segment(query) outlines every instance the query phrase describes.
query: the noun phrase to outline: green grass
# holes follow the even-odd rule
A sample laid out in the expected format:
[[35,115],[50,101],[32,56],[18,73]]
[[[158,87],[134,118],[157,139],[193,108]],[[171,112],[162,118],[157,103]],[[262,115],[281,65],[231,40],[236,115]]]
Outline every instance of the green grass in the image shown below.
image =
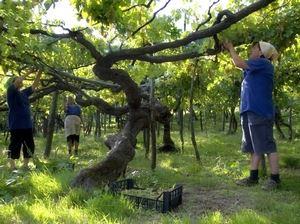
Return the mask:
[[[145,158],[143,146],[139,135],[135,158],[128,166],[128,177],[133,177],[137,182],[139,186],[154,189],[164,189],[169,188],[178,183],[183,184],[185,193],[182,206],[174,212],[163,214],[136,208],[123,197],[110,195],[100,189],[93,192],[88,192],[81,189],[71,189],[68,185],[78,170],[98,162],[106,156],[107,150],[104,146],[102,137],[98,142],[92,137],[81,137],[80,157],[68,159],[64,137],[61,133],[55,135],[52,156],[49,160],[42,159],[44,144],[44,140],[40,137],[36,138],[37,149],[36,154],[40,161],[39,168],[29,172],[12,173],[7,167],[4,151],[0,161],[0,223],[142,223],[227,223],[231,224],[238,223],[300,223],[300,179],[298,150],[300,147],[300,143],[297,139],[291,142],[282,140],[278,141],[282,182],[282,186],[279,190],[272,192],[263,192],[259,185],[251,188],[240,188],[233,183],[235,179],[248,175],[248,158],[239,151],[240,145],[240,133],[233,135],[227,135],[219,132],[197,133],[197,140],[201,157],[201,162],[196,162],[188,131],[186,129],[185,138],[185,145],[183,153],[167,154],[158,154],[156,171],[150,171],[151,160]],[[174,130],[172,137],[178,147],[181,145],[178,132]],[[75,172],[68,168],[68,164],[75,162]],[[6,147],[5,142],[0,142],[2,150]],[[160,136],[157,141],[162,142]]]

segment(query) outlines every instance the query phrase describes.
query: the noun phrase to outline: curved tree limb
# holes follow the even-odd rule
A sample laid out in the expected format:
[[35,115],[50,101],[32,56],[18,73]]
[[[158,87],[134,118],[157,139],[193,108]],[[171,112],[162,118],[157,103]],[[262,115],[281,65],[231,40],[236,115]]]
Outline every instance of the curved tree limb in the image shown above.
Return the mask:
[[[276,0],[260,0],[244,8],[234,14],[227,10],[222,11],[218,15],[215,23],[211,27],[201,30],[193,32],[184,38],[174,41],[156,44],[151,46],[147,46],[139,48],[125,49],[114,52],[109,53],[104,57],[97,51],[93,44],[84,38],[83,34],[79,31],[71,31],[67,34],[51,34],[45,31],[41,30],[31,30],[30,33],[35,34],[41,34],[53,37],[54,38],[71,38],[75,41],[81,44],[89,50],[94,58],[103,65],[106,64],[106,67],[111,66],[115,63],[122,60],[132,60],[136,59],[142,55],[151,54],[168,49],[174,49],[183,46],[187,45],[192,42],[204,38],[213,36],[217,34],[246,17],[252,13],[261,9],[267,6]],[[224,15],[228,16],[225,19],[221,21]],[[194,57],[194,54],[191,55]]]
[[[75,86],[68,83],[57,83],[56,86],[58,90],[62,90],[71,92],[75,94],[76,96],[76,102],[82,106],[84,107],[88,106],[93,105],[100,109],[103,112],[112,115],[116,116],[120,116],[129,112],[129,108],[128,106],[120,107],[116,107],[112,106],[108,103],[102,99],[97,97],[91,97],[82,90],[82,88],[78,87]],[[82,98],[84,97],[85,99]]]
[[95,65],[96,62],[93,62],[85,64],[72,67],[68,67],[67,70],[76,70],[81,68],[85,68],[90,66]]
[[174,55],[165,55],[159,56],[143,55],[135,58],[136,60],[149,62],[152,63],[159,63],[172,62],[195,58],[203,56],[210,56],[215,55],[221,51],[220,49],[209,49],[205,52],[200,53],[198,52],[191,52]]
[[96,64],[93,69],[93,72],[101,79],[107,81],[112,81],[112,82],[120,85],[122,90],[124,91],[126,96],[129,107],[133,108],[137,108],[140,106],[141,102],[141,95],[140,90],[138,86],[132,79],[127,72],[121,69],[111,69],[104,67],[100,64]]
[[81,32],[82,31],[69,31],[69,33],[64,34],[60,34],[50,33],[46,31],[37,29],[31,29],[30,32],[32,34],[40,34],[54,38],[59,38],[61,39],[66,38],[70,38],[74,40],[82,45],[91,53],[92,57],[98,60],[102,59],[102,55],[101,54],[90,41],[87,40]]
[[101,113],[105,113],[110,115],[119,116],[123,115],[129,112],[129,108],[127,106],[121,107],[114,107],[105,101],[97,97],[91,97],[85,100],[80,97],[76,97],[76,102],[80,105],[84,107],[88,106],[93,105],[100,109]]
[[210,21],[212,17],[211,12],[211,8],[221,0],[216,0],[216,1],[212,3],[209,7],[208,11],[207,15],[208,13],[208,18],[197,26],[196,30],[197,32],[200,28],[202,26]]
[[153,0],[151,0],[146,4],[137,4],[130,7],[124,10],[122,10],[122,12],[126,12],[132,10],[133,8],[140,7],[150,8],[150,7],[153,2]]
[[44,96],[48,95],[53,92],[57,90],[58,90],[58,89],[56,84],[51,84],[53,85],[47,86],[47,87],[36,90],[32,97],[31,96],[29,100],[31,104],[32,103],[39,99],[44,97]]
[[[121,60],[134,59],[142,55],[149,54],[154,54],[154,53],[168,49],[174,49],[179,47],[184,46],[196,40],[201,39],[212,36],[228,28],[232,25],[236,23],[249,15],[254,12],[267,6],[276,0],[260,0],[248,6],[234,14],[232,14],[221,22],[203,30],[193,32],[184,38],[177,40],[169,42],[156,44],[155,45],[138,48],[132,49],[127,49],[121,50],[117,52],[113,52],[104,57],[103,60],[109,62],[113,64]],[[219,18],[222,18],[224,14],[229,11],[222,11]]]
[[103,80],[92,80],[84,78],[69,74],[69,73],[52,68],[52,69],[47,72],[51,75],[59,75],[59,76],[76,82],[80,82],[79,86],[80,85],[92,86],[97,87],[95,90],[100,90],[106,88],[108,88],[115,92],[120,90],[120,86],[112,83],[101,81]]
[[236,16],[230,11],[228,10],[224,10],[222,11],[218,14],[215,23],[214,21],[214,25],[215,25],[221,22],[222,18],[225,16],[229,19],[233,18],[232,19]]
[[[62,71],[51,66],[46,63],[40,58],[34,55],[30,56],[36,60],[34,61],[38,61],[44,67],[40,69],[42,69],[48,74],[56,78],[61,82],[66,82],[62,79],[68,79],[67,81],[71,80],[76,82],[80,82],[80,85],[84,86],[88,89],[100,90],[105,88],[109,88],[110,89],[114,92],[116,92],[120,91],[120,86],[112,83],[101,81],[103,80],[92,80],[76,76],[64,71]],[[27,62],[19,58],[13,57],[13,59],[26,64]]]

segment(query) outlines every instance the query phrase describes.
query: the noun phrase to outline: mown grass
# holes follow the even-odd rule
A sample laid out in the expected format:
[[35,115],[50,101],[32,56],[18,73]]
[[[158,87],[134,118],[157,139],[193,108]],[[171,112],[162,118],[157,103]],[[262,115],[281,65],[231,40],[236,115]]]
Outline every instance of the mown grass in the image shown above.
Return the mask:
[[[297,139],[291,142],[279,140],[278,145],[281,156],[280,162],[282,181],[282,186],[279,190],[272,192],[263,192],[259,185],[251,188],[240,188],[233,183],[235,179],[248,175],[248,158],[239,151],[241,134],[229,135],[219,132],[197,133],[197,140],[201,157],[201,162],[196,162],[188,131],[186,128],[184,149],[183,153],[163,154],[158,154],[156,171],[150,171],[150,160],[145,158],[143,146],[140,135],[137,146],[135,159],[129,164],[128,176],[135,178],[139,186],[157,189],[169,188],[176,184],[183,184],[184,190],[190,191],[190,195],[183,199],[183,205],[174,212],[163,214],[136,208],[123,197],[110,195],[100,189],[93,192],[88,192],[81,189],[71,189],[68,185],[79,169],[93,164],[105,157],[107,151],[103,144],[103,138],[96,140],[92,137],[81,137],[80,157],[67,159],[67,151],[62,133],[56,134],[54,138],[53,154],[50,160],[42,160],[44,141],[40,136],[36,138],[37,147],[36,154],[43,166],[30,172],[20,171],[13,173],[7,167],[4,151],[6,144],[2,140],[1,147],[3,155],[0,160],[0,223],[221,223],[300,223],[300,177],[298,149],[300,148],[300,143]],[[221,207],[205,207],[204,201],[190,200],[199,197],[210,199],[206,203],[212,203],[216,200],[222,200]],[[171,134],[177,146],[181,145],[178,132],[176,130]],[[70,162],[75,163],[75,172],[66,166]],[[235,198],[240,198],[242,203],[235,204]],[[160,136],[157,142],[162,142]],[[206,209],[200,211],[201,206]],[[52,167],[59,167],[57,170]]]

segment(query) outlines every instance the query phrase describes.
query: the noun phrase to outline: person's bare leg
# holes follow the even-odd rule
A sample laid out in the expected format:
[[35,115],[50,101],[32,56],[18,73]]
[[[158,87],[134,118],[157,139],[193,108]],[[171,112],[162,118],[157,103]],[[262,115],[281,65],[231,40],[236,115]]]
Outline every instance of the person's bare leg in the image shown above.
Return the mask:
[[72,148],[73,144],[72,141],[68,141],[67,143],[68,147],[68,152],[71,157],[72,154]]
[[29,169],[29,165],[28,167],[29,162],[29,158],[24,158],[23,161],[23,168],[25,169]]
[[251,155],[251,159],[250,170],[258,170],[260,161],[261,159],[261,155],[259,155],[254,153],[252,154]]
[[13,159],[9,159],[10,167],[12,170],[15,170],[16,168],[15,160]]
[[279,170],[278,157],[278,153],[276,152],[274,153],[272,153],[268,154],[268,157],[270,166],[271,174],[279,174]]
[[258,184],[258,169],[261,157],[260,155],[253,153],[251,153],[250,162],[250,173],[249,177],[241,179],[236,182],[237,185],[246,186],[252,186]]
[[268,154],[268,158],[270,166],[271,173],[270,177],[266,182],[264,186],[262,186],[262,189],[268,191],[273,190],[278,188],[281,181],[280,178],[279,171],[278,154],[279,153],[276,152]]
[[74,155],[78,155],[79,142],[75,141],[74,143],[75,147],[74,153],[76,154]]

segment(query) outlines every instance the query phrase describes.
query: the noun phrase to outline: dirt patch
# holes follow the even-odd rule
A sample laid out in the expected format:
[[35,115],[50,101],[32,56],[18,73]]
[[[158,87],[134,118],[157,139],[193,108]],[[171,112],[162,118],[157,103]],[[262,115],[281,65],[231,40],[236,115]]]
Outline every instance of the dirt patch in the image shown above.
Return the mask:
[[[249,188],[238,188],[231,186],[227,186],[225,183],[214,188],[200,187],[193,186],[187,185],[183,185],[183,203],[177,208],[173,210],[169,213],[172,217],[180,219],[183,217],[189,217],[190,223],[198,223],[199,217],[208,213],[219,211],[223,215],[228,215],[237,212],[241,209],[246,208],[252,209],[254,204],[253,198],[249,194]],[[147,222],[144,218],[139,220],[134,220],[138,223],[152,223],[161,223],[162,213],[156,212],[148,213]]]
[[192,217],[198,217],[206,213],[210,212],[219,211],[224,214],[228,214],[236,211],[242,207],[247,207],[245,206],[249,203],[249,199],[246,192],[242,191],[235,192],[234,190],[230,190],[230,191],[225,188],[219,189],[208,189],[210,188],[184,186],[183,195],[183,204],[178,208],[176,212],[181,213],[188,213]]

